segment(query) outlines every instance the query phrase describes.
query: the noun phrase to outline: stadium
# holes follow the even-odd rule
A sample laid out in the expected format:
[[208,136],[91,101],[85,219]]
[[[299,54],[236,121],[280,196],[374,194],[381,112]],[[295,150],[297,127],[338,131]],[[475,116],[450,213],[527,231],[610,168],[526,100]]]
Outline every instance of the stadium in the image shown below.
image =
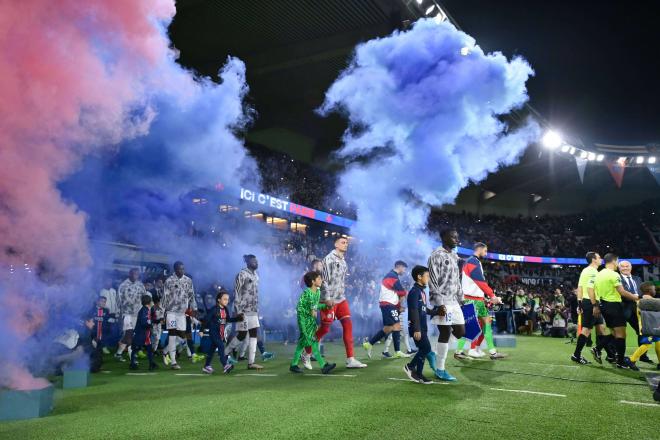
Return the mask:
[[656,105],[660,96],[652,43],[658,39],[657,4],[647,3],[396,0],[275,0],[270,2],[211,0],[24,1],[0,4],[3,83],[0,87],[0,422],[1,439],[190,439],[485,438],[540,439],[579,438],[660,439],[660,141]]

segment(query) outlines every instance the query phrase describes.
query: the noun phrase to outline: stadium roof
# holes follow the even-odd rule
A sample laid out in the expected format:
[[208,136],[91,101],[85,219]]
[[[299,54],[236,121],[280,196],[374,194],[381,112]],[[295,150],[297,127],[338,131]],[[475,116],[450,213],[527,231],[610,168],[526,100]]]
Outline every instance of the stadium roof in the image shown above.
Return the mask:
[[[246,62],[251,104],[259,114],[248,135],[248,140],[284,152],[297,159],[308,161],[326,158],[338,145],[346,124],[338,115],[323,119],[313,112],[322,102],[324,92],[345,66],[355,45],[362,41],[386,35],[418,18],[426,0],[419,7],[416,0],[281,0],[270,2],[179,0],[170,33],[174,45],[181,53],[181,64],[214,78],[228,55],[238,56]],[[531,102],[547,122],[587,146],[628,150],[628,146],[640,146],[644,149],[660,140],[660,126],[655,108],[660,100],[660,84],[656,77],[657,50],[648,43],[657,40],[660,30],[652,21],[657,15],[649,4],[632,8],[591,1],[565,6],[566,2],[537,2],[509,1],[496,3],[474,0],[448,0],[440,3],[461,28],[472,35],[486,51],[501,50],[508,56],[523,54],[537,71],[529,86]],[[603,190],[617,188],[604,164],[592,164],[586,169],[585,183],[581,185],[573,157],[552,154],[539,148],[530,148],[520,164],[490,176],[480,187],[496,193],[498,197],[538,194],[545,200],[559,194],[579,194],[586,203]],[[637,201],[657,193],[657,184],[646,168],[628,168],[620,194],[634,194]],[[471,197],[471,188],[462,198]],[[629,149],[632,156],[640,150]]]

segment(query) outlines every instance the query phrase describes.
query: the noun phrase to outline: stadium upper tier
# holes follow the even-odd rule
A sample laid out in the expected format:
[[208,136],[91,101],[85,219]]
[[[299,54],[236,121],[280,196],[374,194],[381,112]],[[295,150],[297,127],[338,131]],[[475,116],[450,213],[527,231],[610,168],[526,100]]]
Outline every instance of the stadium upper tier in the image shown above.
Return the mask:
[[[611,252],[632,260],[633,264],[648,264],[655,261],[659,255],[657,237],[660,232],[659,221],[660,207],[657,201],[624,210],[617,209],[566,216],[545,216],[533,218],[523,217],[478,216],[464,213],[459,214],[438,210],[432,211],[428,221],[429,230],[438,231],[450,225],[459,231],[463,247],[459,248],[460,253],[471,254],[470,245],[478,241],[486,242],[493,251],[487,256],[491,260],[548,264],[584,264],[584,253],[592,249],[602,253]],[[236,188],[220,186],[214,197],[213,193],[194,197],[195,204],[206,204],[227,203],[221,205],[221,212],[237,211],[254,217],[256,212],[267,213],[261,219],[277,219],[271,224],[280,228],[297,228],[301,225],[311,224],[308,219],[318,221],[337,231],[347,232],[356,221],[342,216],[337,213],[321,211],[292,202],[285,196],[278,197],[245,188]],[[291,219],[283,219],[278,216],[284,216]]]

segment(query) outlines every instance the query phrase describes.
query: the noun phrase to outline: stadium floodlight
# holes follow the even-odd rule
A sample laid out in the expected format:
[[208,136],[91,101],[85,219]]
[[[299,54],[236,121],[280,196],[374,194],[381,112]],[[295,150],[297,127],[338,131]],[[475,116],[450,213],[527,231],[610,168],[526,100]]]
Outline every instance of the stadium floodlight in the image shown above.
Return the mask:
[[571,146],[567,144],[564,144],[561,149],[561,152],[565,153],[569,152],[569,151],[571,148]]
[[591,161],[595,160],[596,158],[596,154],[592,152],[589,152],[587,156],[588,160]]
[[588,157],[588,153],[585,151],[581,151],[580,156],[581,159],[586,159]]
[[648,158],[648,163],[651,164],[655,164],[656,162],[656,157],[654,156]]
[[548,130],[544,135],[542,139],[542,143],[546,148],[551,149],[555,149],[561,146],[562,142],[561,136],[556,132],[552,130]]
[[460,52],[462,56],[466,56],[468,55],[470,51],[469,52],[469,47],[465,46],[460,49]]
[[572,146],[570,146],[569,151],[570,154],[574,155],[576,151],[576,148]]
[[603,154],[599,154],[596,158],[597,161],[599,162],[603,161],[604,157],[604,155]]
[[432,5],[426,9],[425,14],[427,16],[428,16],[434,11],[436,7],[434,3],[433,5]]
[[645,159],[643,156],[637,156],[636,161],[637,164],[643,164]]
[[417,4],[420,5],[422,4],[424,0],[416,0]]

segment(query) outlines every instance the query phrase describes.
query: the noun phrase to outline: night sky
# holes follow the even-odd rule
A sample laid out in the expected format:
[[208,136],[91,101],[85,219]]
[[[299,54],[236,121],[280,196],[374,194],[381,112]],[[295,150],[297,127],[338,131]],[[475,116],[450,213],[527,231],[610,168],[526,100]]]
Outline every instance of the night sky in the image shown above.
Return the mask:
[[531,103],[553,126],[583,141],[587,146],[591,142],[632,145],[660,142],[660,76],[658,70],[660,54],[660,27],[657,22],[660,15],[660,1],[520,1],[446,0],[442,4],[463,29],[474,37],[485,50],[499,50],[509,56],[519,54],[528,59],[537,73],[529,84]]

